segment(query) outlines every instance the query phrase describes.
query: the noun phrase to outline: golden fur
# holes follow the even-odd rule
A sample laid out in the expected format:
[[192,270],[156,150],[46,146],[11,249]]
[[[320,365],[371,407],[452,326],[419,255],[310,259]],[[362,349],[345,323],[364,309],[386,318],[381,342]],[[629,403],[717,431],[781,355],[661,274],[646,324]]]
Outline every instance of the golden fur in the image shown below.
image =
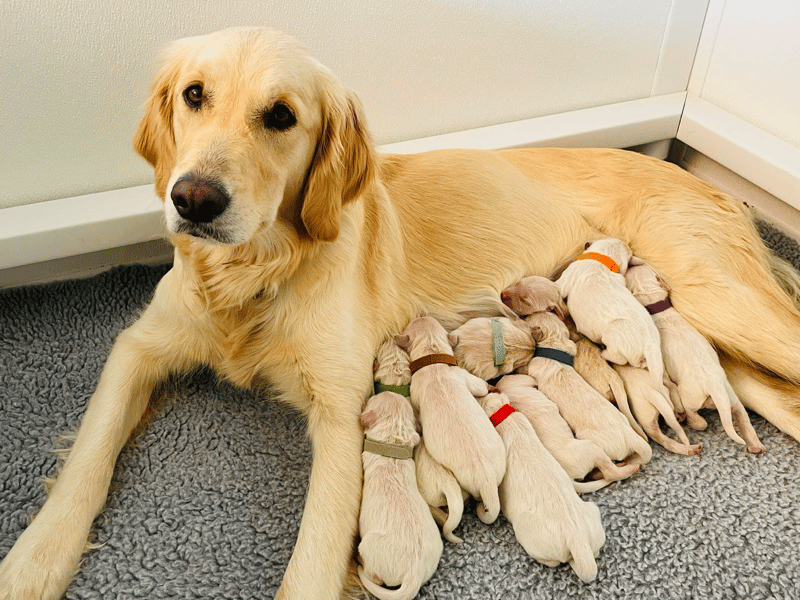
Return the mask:
[[[423,310],[455,322],[457,310],[528,275],[551,275],[578,254],[587,240],[611,236],[622,239],[670,283],[674,305],[692,325],[733,358],[724,364],[738,371],[732,382],[743,401],[800,439],[799,388],[778,378],[800,383],[800,314],[795,304],[800,277],[767,252],[742,204],[670,164],[624,151],[599,149],[453,150],[411,155],[379,156],[369,139],[359,101],[293,39],[268,29],[236,29],[176,42],[168,51],[134,141],[136,149],[154,166],[157,193],[164,198],[168,228],[174,232],[177,217],[168,194],[177,177],[189,171],[221,180],[231,195],[231,205],[220,217],[219,234],[230,243],[212,243],[184,234],[172,234],[176,259],[141,318],[118,337],[87,410],[74,446],[43,508],[0,565],[0,599],[59,598],[77,569],[92,521],[103,506],[117,455],[145,411],[155,385],[169,375],[205,363],[239,386],[269,381],[282,399],[306,414],[314,456],[306,505],[294,553],[277,597],[306,600],[339,597],[353,555],[362,480],[360,411],[371,387],[371,367],[376,346]],[[267,132],[254,115],[280,98],[296,110],[297,124],[285,132]],[[200,111],[188,111],[181,90],[198,81],[209,91],[208,104]],[[775,392],[762,399],[748,392],[766,388]]]

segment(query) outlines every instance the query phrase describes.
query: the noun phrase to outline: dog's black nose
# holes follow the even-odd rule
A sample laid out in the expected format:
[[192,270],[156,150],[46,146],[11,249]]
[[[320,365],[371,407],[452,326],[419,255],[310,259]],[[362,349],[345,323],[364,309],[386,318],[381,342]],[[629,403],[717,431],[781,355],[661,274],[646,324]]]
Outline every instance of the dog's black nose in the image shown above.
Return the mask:
[[183,218],[196,223],[208,223],[225,210],[230,201],[230,197],[218,183],[212,180],[188,176],[184,176],[178,180],[172,188],[170,196],[177,211]]

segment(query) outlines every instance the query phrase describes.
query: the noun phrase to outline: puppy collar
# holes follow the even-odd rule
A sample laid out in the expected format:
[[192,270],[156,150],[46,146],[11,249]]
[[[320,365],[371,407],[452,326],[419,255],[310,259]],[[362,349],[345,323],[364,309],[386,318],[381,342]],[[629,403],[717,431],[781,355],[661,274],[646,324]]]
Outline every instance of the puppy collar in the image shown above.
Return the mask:
[[410,364],[410,368],[412,375],[421,368],[435,364],[444,364],[454,366],[458,365],[454,355],[443,353],[437,353],[424,356],[411,362]]
[[374,392],[376,395],[383,392],[393,392],[401,395],[407,398],[411,397],[410,396],[410,385],[396,385],[384,384],[380,382],[374,382]]
[[615,261],[606,255],[594,252],[587,252],[579,255],[575,260],[583,260],[590,259],[599,262],[615,273],[619,273],[620,271],[619,267]]
[[494,366],[502,366],[505,359],[506,350],[504,340],[503,323],[498,319],[492,319],[491,321],[493,341],[493,346]]
[[369,453],[391,458],[403,460],[411,459],[413,456],[413,447],[409,446],[404,446],[380,442],[365,438],[363,447],[363,451]]
[[509,404],[503,404],[494,414],[490,416],[490,420],[495,427],[496,427],[502,422],[511,414],[515,412],[515,409]]
[[574,368],[574,356],[573,356],[567,352],[553,348],[537,346],[534,352],[534,357],[540,357],[553,360]]
[[664,311],[670,308],[672,308],[672,304],[669,298],[663,300],[646,306],[645,307],[649,314],[654,315]]

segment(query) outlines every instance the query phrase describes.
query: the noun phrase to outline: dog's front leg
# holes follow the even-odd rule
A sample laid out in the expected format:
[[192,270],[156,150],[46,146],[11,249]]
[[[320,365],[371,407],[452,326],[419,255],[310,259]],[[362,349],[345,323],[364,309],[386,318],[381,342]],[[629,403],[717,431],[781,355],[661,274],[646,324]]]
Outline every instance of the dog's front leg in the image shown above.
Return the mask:
[[[176,326],[157,291],[154,301],[137,322],[118,336],[100,378],[97,389],[90,400],[74,444],[45,504],[31,524],[22,534],[0,565],[0,600],[53,600],[61,597],[78,567],[80,558],[86,544],[92,522],[104,504],[117,456],[144,412],[155,384],[172,370],[181,367],[186,358],[187,339],[168,335]],[[164,297],[169,282],[162,281],[160,295]],[[172,339],[174,347],[164,344],[166,339]]]
[[[359,416],[364,399],[368,393],[368,378],[362,391],[352,391],[312,396],[308,417],[308,426],[313,452],[313,461],[307,498],[296,545],[281,587],[276,597],[280,600],[337,600],[340,596],[353,552],[358,525],[358,517],[362,487],[362,465],[361,456],[363,437]],[[363,371],[368,373],[368,364]]]

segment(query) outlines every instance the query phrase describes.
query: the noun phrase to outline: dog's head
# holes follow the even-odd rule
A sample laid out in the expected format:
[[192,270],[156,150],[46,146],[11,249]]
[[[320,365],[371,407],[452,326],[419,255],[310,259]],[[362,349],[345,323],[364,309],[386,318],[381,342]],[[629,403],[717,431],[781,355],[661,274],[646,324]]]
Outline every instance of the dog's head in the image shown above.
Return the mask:
[[312,240],[334,241],[339,233],[341,208],[364,192],[374,176],[374,152],[357,97],[346,90],[327,69],[311,57],[301,43],[277,31],[264,28],[233,28],[205,36],[178,40],[167,49],[134,140],[134,149],[154,166],[156,192],[164,200],[168,231],[186,234],[216,243],[236,245],[249,241],[259,231],[267,232],[278,221],[284,221]]

